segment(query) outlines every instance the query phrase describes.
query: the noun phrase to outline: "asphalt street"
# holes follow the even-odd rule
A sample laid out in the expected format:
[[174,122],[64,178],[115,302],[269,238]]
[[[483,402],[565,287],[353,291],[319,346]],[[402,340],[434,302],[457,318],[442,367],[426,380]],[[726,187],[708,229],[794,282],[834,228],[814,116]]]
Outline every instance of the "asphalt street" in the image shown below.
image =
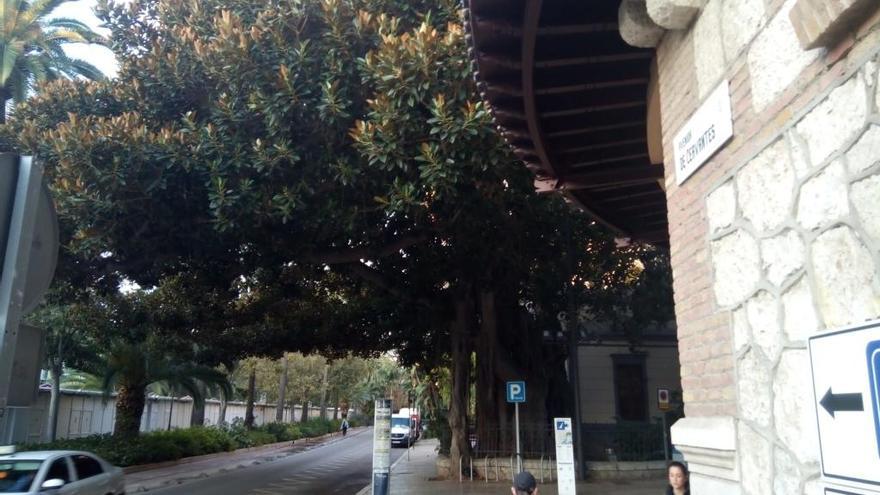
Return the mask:
[[[343,438],[336,439],[308,450],[272,461],[256,465],[150,492],[157,495],[248,495],[317,494],[325,495],[338,494],[353,495],[370,483],[372,468],[372,448],[373,430],[369,428]],[[392,452],[392,463],[407,453],[407,449],[395,448]]]

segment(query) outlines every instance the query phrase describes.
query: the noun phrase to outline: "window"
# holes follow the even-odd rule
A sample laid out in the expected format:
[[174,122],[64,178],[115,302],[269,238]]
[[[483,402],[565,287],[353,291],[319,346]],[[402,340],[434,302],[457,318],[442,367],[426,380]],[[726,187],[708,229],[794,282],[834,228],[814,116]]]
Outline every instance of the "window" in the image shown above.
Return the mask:
[[645,354],[629,354],[627,355],[612,355],[614,366],[614,377],[617,415],[620,420],[629,421],[647,421],[647,401],[645,363]]
[[103,473],[103,469],[99,462],[93,458],[85,455],[74,455],[73,460],[77,475],[79,480],[85,479],[99,475]]
[[70,474],[66,458],[61,458],[54,461],[51,465],[47,473],[45,480],[60,479],[67,483],[71,481]]

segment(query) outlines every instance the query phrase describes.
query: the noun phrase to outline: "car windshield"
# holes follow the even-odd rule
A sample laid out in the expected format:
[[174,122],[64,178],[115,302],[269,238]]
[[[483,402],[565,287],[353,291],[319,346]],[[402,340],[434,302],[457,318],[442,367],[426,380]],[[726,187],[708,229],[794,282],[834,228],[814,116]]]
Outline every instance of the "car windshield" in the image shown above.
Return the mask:
[[410,426],[410,422],[409,418],[392,418],[391,422],[391,426],[393,427],[397,426],[408,427]]
[[0,493],[18,493],[28,491],[43,461],[31,460],[0,460]]

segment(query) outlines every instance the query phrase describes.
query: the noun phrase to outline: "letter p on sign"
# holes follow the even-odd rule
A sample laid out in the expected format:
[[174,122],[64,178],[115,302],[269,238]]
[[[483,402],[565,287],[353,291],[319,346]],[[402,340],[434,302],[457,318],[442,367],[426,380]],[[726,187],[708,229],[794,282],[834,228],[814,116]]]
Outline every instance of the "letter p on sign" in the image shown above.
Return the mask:
[[526,387],[524,381],[514,381],[512,382],[507,382],[507,402],[512,403],[526,403]]

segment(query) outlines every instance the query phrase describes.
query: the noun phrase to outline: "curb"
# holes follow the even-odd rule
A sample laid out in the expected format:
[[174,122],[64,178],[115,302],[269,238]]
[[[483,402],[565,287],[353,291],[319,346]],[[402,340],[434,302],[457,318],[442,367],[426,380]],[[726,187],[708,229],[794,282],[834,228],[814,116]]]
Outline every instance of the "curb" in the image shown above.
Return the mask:
[[[355,495],[366,495],[370,493],[372,488],[372,480],[371,483],[367,485],[362,489]],[[393,472],[394,468],[401,462],[405,459],[405,455],[401,455],[389,468],[389,472]]]
[[245,448],[229,451],[219,452],[197,456],[186,457],[181,459],[149,464],[135,465],[122,468],[124,474],[132,474],[151,470],[180,465],[184,465],[200,461],[232,456],[245,453],[259,451],[267,451],[275,450],[282,447],[292,446],[294,442],[286,441]]

